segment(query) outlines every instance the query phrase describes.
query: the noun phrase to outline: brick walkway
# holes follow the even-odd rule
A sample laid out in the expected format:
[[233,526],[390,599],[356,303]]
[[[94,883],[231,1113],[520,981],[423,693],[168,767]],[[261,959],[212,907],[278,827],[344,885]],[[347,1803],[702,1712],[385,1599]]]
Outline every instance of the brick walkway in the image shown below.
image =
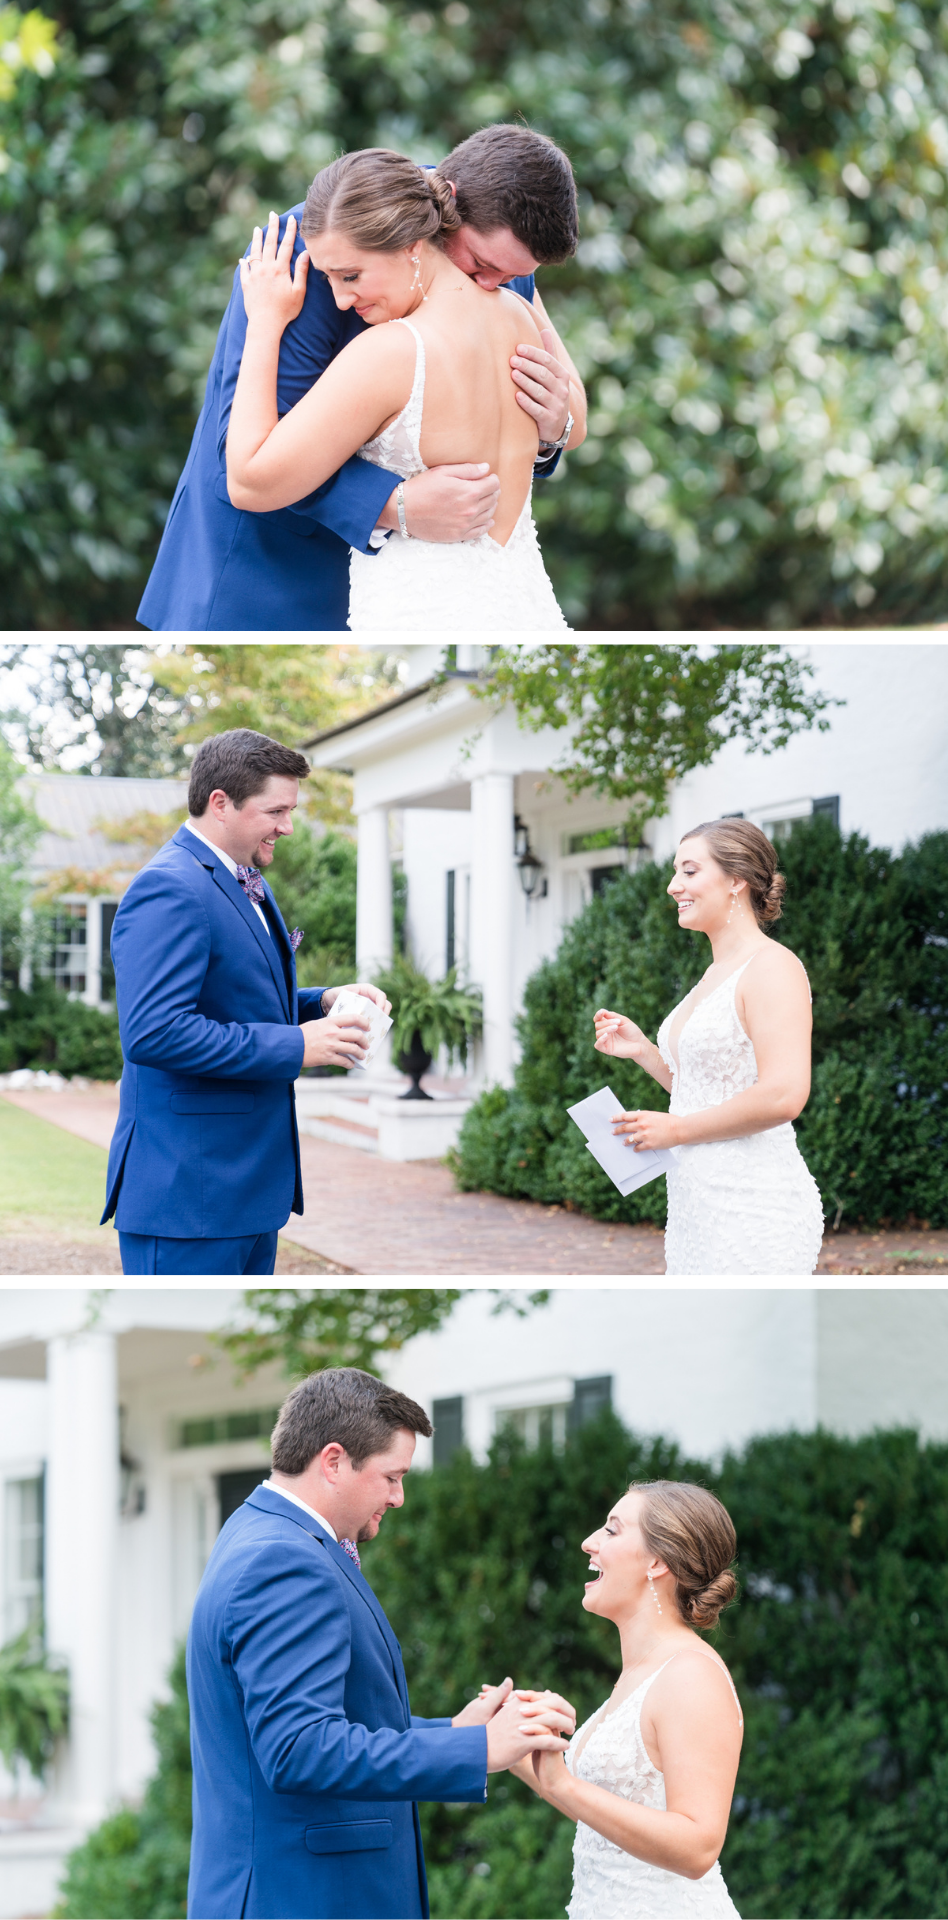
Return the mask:
[[[293,1216],[282,1234],[277,1272],[348,1272],[362,1276],[561,1275],[663,1275],[662,1234],[656,1227],[601,1223],[578,1213],[485,1193],[458,1193],[449,1170],[437,1162],[391,1163],[338,1143],[302,1136],[301,1146],[306,1212],[302,1219]],[[828,1232],[817,1271],[821,1274],[940,1274],[948,1277],[948,1230]],[[9,1091],[2,1097],[100,1147],[108,1145],[117,1112],[117,1089],[103,1087],[87,1091]],[[0,1241],[0,1273],[118,1271],[116,1235],[95,1269],[83,1264],[93,1254],[59,1234],[41,1242]],[[58,1248],[61,1265],[9,1265],[15,1253],[31,1259],[52,1257]]]

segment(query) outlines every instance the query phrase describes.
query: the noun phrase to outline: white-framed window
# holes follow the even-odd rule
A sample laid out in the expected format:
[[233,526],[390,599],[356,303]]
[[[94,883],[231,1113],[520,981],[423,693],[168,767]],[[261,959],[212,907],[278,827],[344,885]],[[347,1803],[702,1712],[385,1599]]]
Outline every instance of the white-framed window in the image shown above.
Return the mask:
[[33,1473],[27,1477],[6,1479],[3,1489],[3,1639],[7,1642],[41,1620],[43,1607],[44,1523],[42,1475]]
[[569,1401],[554,1404],[505,1409],[497,1416],[500,1429],[517,1434],[531,1450],[541,1445],[550,1444],[558,1451],[565,1445],[570,1405]]
[[822,815],[829,817],[835,826],[839,827],[840,795],[830,795],[816,798],[809,796],[773,803],[769,806],[749,811],[744,817],[760,827],[776,845],[788,839],[795,823],[800,820]]

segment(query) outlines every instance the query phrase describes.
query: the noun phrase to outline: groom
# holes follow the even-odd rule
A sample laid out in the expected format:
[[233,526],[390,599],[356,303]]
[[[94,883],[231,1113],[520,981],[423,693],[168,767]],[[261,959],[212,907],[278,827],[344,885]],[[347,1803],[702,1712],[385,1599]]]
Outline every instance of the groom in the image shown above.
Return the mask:
[[510,1682],[488,1690],[449,1721],[412,1715],[399,1643],[360,1567],[358,1544],[375,1538],[387,1508],[401,1506],[417,1435],[433,1431],[423,1408],[367,1372],[342,1367],[310,1375],[288,1395],[273,1433],[271,1476],[227,1522],[210,1555],[195,1605],[186,1651],[193,1765],[193,1832],[187,1914],[200,1920],[419,1920],[429,1913],[417,1800],[483,1802],[488,1774],[514,1765],[536,1749],[562,1750],[566,1742],[553,1732],[528,1730],[535,1713],[553,1714],[561,1732],[573,1732],[573,1710],[555,1695],[534,1707],[510,1696]]
[[[352,1064],[366,1052],[366,1020],[343,1025],[331,1010],[342,988],[297,991],[295,953],[301,934],[290,935],[264,876],[279,838],[291,833],[299,783],[310,771],[303,755],[247,728],[205,739],[192,760],[188,821],[132,881],[114,919],[112,947],[123,1064],[119,1119],[110,1147],[105,1221],[115,1214],[124,1274],[272,1274],[279,1230],[303,1204],[294,1084],[303,1066]],[[361,982],[357,990],[389,1010],[378,988]]]
[[[290,507],[258,515],[232,507],[226,487],[226,436],[247,327],[238,272],[209,373],[205,401],[137,617],[153,630],[344,630],[348,620],[349,548],[373,553],[398,526],[394,492],[400,476],[353,456],[327,484]],[[460,144],[437,169],[454,191],[462,228],[443,243],[454,264],[487,290],[506,284],[532,302],[541,331],[551,327],[532,278],[537,265],[563,261],[575,251],[578,237],[576,189],[568,159],[553,142],[525,127],[499,125],[483,129]],[[405,482],[407,528],[417,539],[450,543],[476,537],[492,519],[499,488],[496,476],[473,465],[435,467]],[[333,359],[366,325],[353,310],[339,311],[323,274],[310,272],[302,311],[281,337],[277,405],[281,417],[304,396]],[[536,420],[541,443],[535,471],[541,478],[553,473],[582,389],[576,369],[551,353],[552,335],[543,349],[527,347],[510,368],[522,407]],[[306,245],[297,232],[295,255]]]

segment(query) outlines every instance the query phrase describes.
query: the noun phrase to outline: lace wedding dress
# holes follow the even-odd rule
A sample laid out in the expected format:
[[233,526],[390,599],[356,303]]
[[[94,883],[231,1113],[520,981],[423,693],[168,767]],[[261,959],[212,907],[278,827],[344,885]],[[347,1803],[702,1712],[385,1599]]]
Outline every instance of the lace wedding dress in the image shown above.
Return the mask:
[[[529,494],[509,541],[502,547],[486,532],[477,541],[447,545],[391,535],[374,557],[352,549],[350,560],[350,607],[348,624],[350,631],[568,630],[542,563]],[[420,447],[425,381],[425,348],[420,333],[408,320],[392,322],[408,326],[416,341],[416,366],[411,394],[400,414],[385,430],[360,448],[360,457],[408,478],[424,470]]]
[[[665,1237],[667,1276],[812,1274],[820,1252],[824,1224],[820,1193],[800,1154],[791,1122],[761,1132],[723,1141],[673,1148],[675,1166],[667,1173],[668,1221]],[[752,1087],[759,1078],[753,1044],[737,1018],[735,988],[748,960],[694,1007],[677,1037],[678,1060],[671,1051],[670,1035],[681,1001],[663,1021],[657,1037],[658,1050],[673,1076],[670,1113],[690,1114],[706,1110]]]
[[[570,1920],[740,1920],[717,1862],[700,1880],[690,1880],[637,1859],[580,1821],[577,1826],[573,1852],[574,1867],[572,1896],[567,1912]],[[566,1755],[566,1765],[573,1776],[648,1808],[665,1811],[665,1779],[648,1757],[641,1734],[641,1709],[649,1687],[670,1662],[665,1662],[614,1710],[608,1701],[575,1732]]]

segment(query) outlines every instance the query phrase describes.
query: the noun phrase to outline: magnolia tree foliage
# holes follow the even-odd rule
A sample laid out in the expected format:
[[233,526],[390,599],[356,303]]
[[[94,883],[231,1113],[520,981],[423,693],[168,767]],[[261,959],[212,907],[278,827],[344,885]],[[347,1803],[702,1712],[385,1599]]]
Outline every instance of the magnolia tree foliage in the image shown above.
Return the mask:
[[557,589],[575,626],[769,624],[941,616],[948,522],[945,318],[948,314],[948,13],[934,0],[487,0],[417,9],[407,0],[63,0],[60,38],[8,68],[15,90],[4,105],[0,189],[0,385],[2,393],[0,576],[10,625],[112,624],[131,617],[185,455],[235,257],[269,207],[293,204],[315,171],[342,148],[382,142],[428,160],[486,121],[523,117],[565,145],[579,178],[583,237],[577,261],[541,274],[541,286],[590,386],[590,438],[538,492],[538,515]]

